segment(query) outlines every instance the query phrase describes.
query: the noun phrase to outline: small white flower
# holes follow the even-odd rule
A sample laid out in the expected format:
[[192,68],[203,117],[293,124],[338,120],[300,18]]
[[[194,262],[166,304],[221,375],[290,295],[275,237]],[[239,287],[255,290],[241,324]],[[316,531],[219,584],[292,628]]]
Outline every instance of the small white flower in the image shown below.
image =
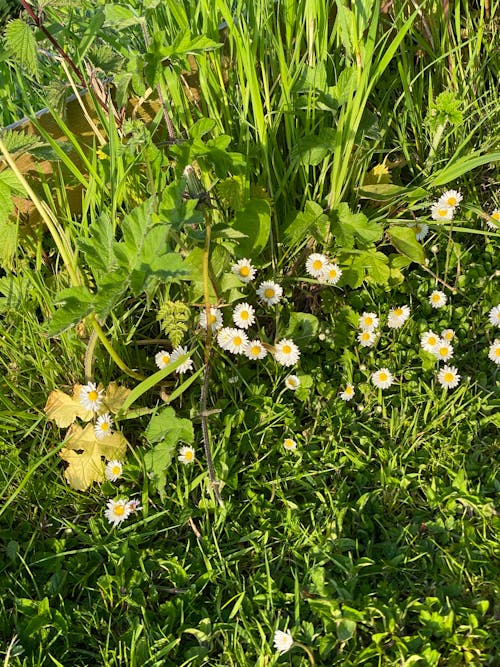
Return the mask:
[[229,328],[227,327],[220,330],[218,336],[218,343],[222,349],[226,350],[234,354],[244,354],[248,341],[248,336],[243,330],[235,328]]
[[94,428],[95,434],[98,439],[102,439],[112,434],[112,428],[113,422],[110,413],[105,413],[97,418]]
[[434,220],[439,221],[449,221],[453,219],[455,209],[451,206],[437,202],[431,206],[431,216]]
[[500,304],[490,309],[488,317],[489,321],[492,325],[500,327]]
[[257,290],[257,294],[262,300],[266,305],[271,306],[279,303],[282,297],[283,293],[282,287],[278,284],[272,281],[263,281],[259,286]]
[[500,224],[500,209],[494,209],[490,215],[491,219],[493,220],[487,219],[486,222],[487,226],[492,230],[494,231],[498,229]]
[[113,482],[120,478],[122,474],[123,468],[123,463],[117,460],[112,460],[107,463],[105,470],[105,475],[106,479]]
[[488,355],[489,359],[491,360],[498,365],[500,364],[500,339],[495,339],[495,341],[490,345]]
[[171,354],[164,350],[159,351],[155,356],[155,362],[159,369],[162,370],[170,363],[171,359]]
[[231,271],[241,280],[246,283],[251,282],[254,278],[256,274],[256,270],[248,259],[245,258],[240,260],[235,264],[231,267]]
[[416,240],[420,241],[424,239],[427,235],[429,231],[429,226],[425,223],[415,222],[417,223],[413,223],[409,226],[415,229],[416,236]]
[[252,359],[264,359],[267,355],[267,351],[263,345],[260,340],[254,340],[248,342],[245,348],[244,353],[247,358]]
[[441,337],[444,341],[449,342],[450,342],[454,339],[455,335],[455,333],[453,329],[446,329],[441,332]]
[[255,311],[253,307],[247,303],[241,303],[236,306],[234,310],[232,315],[234,323],[238,328],[246,329],[252,325],[255,321]]
[[327,263],[320,277],[319,277],[321,281],[329,284],[334,285],[338,282],[342,275],[342,271],[338,265],[334,263]]
[[285,380],[285,386],[289,389],[293,391],[297,390],[300,386],[301,383],[299,378],[295,375],[289,375]]
[[[170,360],[173,362],[177,361],[181,356],[189,354],[186,348],[182,346],[177,346],[172,352]],[[185,373],[193,368],[193,361],[189,358],[174,370],[177,374],[181,374]]]
[[98,389],[95,383],[91,382],[81,387],[79,398],[80,404],[87,410],[96,412],[102,407],[102,397],[103,391],[102,389]]
[[438,290],[434,290],[429,297],[429,302],[432,307],[438,309],[442,307],[446,304],[447,300],[447,295],[443,292]]
[[284,448],[288,451],[295,451],[297,448],[297,444],[295,440],[291,438],[285,438],[283,442],[283,444]]
[[182,464],[186,465],[194,462],[195,458],[195,451],[193,447],[189,446],[184,446],[179,449],[178,459]]
[[274,646],[277,651],[281,654],[285,653],[292,647],[294,642],[290,631],[288,630],[284,632],[280,630],[277,630],[274,635]]
[[439,205],[443,205],[451,207],[457,207],[463,199],[462,194],[458,191],[454,190],[450,190],[443,193],[437,202]]
[[120,499],[116,501],[110,499],[107,503],[107,508],[105,511],[105,516],[108,520],[110,524],[111,523],[115,526],[127,519],[131,512],[127,499]]
[[313,253],[307,258],[305,267],[308,274],[315,278],[321,278],[328,263],[328,258],[323,254],[317,253]]
[[375,313],[371,312],[363,312],[359,319],[358,326],[361,330],[366,331],[372,331],[378,327],[379,323],[379,318]]
[[421,346],[424,351],[434,354],[435,347],[436,347],[440,340],[438,335],[433,332],[434,331],[429,330],[429,331],[423,333],[421,337]]
[[345,389],[340,395],[341,400],[346,401],[351,401],[355,394],[354,386],[352,384],[348,383],[345,388]]
[[406,322],[410,315],[410,308],[406,305],[401,306],[393,308],[389,311],[387,324],[389,328],[397,329],[402,327],[405,322]]
[[456,367],[450,367],[446,365],[439,371],[437,378],[438,383],[445,388],[454,388],[459,384],[460,380],[460,376]]
[[394,383],[394,379],[390,371],[386,368],[381,368],[381,369],[372,373],[371,378],[372,382],[374,386],[381,389],[385,389],[389,387]]
[[448,361],[453,355],[454,351],[452,345],[445,341],[440,339],[434,348],[433,353],[436,358],[440,361]]
[[357,334],[357,339],[363,347],[370,347],[374,344],[376,339],[376,335],[374,331],[370,330],[362,330]]
[[296,364],[300,356],[300,351],[296,344],[290,339],[283,339],[277,343],[274,349],[274,357],[278,363],[284,366],[292,366]]
[[[210,327],[213,332],[218,331],[223,325],[223,319],[221,310],[217,308],[210,306],[209,319]],[[206,309],[200,310],[199,323],[202,328],[207,329],[207,316]]]
[[144,508],[140,505],[140,501],[138,499],[132,498],[132,499],[128,501],[128,506],[130,510],[131,513],[137,512],[143,509]]

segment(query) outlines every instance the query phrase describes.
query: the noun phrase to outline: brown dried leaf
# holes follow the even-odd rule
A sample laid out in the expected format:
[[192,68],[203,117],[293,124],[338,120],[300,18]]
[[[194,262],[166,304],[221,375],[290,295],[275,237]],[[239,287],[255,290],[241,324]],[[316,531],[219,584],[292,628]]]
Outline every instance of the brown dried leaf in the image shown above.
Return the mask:
[[78,490],[84,491],[95,481],[100,482],[104,481],[104,468],[103,457],[107,460],[123,460],[126,452],[127,442],[123,435],[119,432],[115,432],[111,435],[100,440],[96,437],[93,424],[87,424],[83,430],[79,425],[74,424],[68,429],[66,447],[61,450],[60,457],[69,464],[65,471],[65,477],[71,487]]

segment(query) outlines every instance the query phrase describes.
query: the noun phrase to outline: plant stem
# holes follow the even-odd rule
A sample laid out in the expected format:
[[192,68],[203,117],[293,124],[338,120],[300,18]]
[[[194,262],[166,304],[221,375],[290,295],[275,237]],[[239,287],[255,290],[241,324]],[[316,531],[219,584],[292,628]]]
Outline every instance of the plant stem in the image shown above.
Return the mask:
[[129,368],[123,361],[111,345],[98,321],[94,312],[88,318],[94,329],[97,336],[117,366],[125,373],[131,377],[141,381],[145,379],[145,376]]

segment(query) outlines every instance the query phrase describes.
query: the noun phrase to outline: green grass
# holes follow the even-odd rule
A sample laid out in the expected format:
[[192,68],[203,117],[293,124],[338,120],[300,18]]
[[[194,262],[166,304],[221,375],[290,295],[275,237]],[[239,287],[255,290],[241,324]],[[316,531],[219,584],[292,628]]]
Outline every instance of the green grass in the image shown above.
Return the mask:
[[[0,659],[5,667],[92,666],[114,667],[323,665],[349,667],[497,665],[500,650],[498,564],[498,369],[487,353],[498,334],[487,315],[500,302],[498,234],[486,227],[486,215],[499,208],[498,3],[451,2],[448,23],[439,3],[395,4],[386,15],[370,0],[351,6],[313,1],[173,2],[129,4],[119,15],[100,1],[46,7],[45,24],[79,68],[87,56],[109,76],[133,75],[127,93],[160,86],[177,139],[168,142],[161,112],[152,127],[125,126],[98,107],[104,140],[83,144],[73,120],[54,110],[55,121],[66,130],[66,146],[45,137],[44,151],[61,165],[53,179],[34,179],[34,197],[48,205],[47,220],[35,227],[7,220],[14,184],[0,175],[0,232],[15,244],[1,249],[0,289]],[[134,404],[114,420],[130,445],[121,478],[78,491],[68,486],[59,454],[65,434],[43,411],[48,395],[56,387],[66,392],[90,379],[136,388]],[[206,301],[221,304],[227,327],[236,301],[253,303],[259,325],[252,330],[270,345],[291,337],[302,351],[298,366],[284,369],[269,357],[258,364],[224,351],[197,324]],[[28,51],[19,55],[7,39],[0,71],[3,125],[53,99],[48,82],[69,85],[57,60],[38,54],[39,79],[34,79]],[[423,331],[454,328],[454,358],[462,381],[447,392],[436,381],[438,363],[419,346]],[[277,280],[285,292],[277,308],[267,308],[230,272],[232,263],[249,256],[262,280]],[[164,373],[159,384],[139,380],[156,372],[155,353],[172,347],[177,333],[201,375]],[[340,264],[344,276],[336,286],[325,286],[305,274],[305,262],[310,252],[326,252]],[[465,197],[451,224],[431,221],[430,204],[452,186]],[[107,500],[136,497],[144,507],[115,528],[104,517]],[[357,317],[364,311],[377,312],[382,322],[376,346],[364,348],[357,341]],[[389,308],[407,303],[412,318],[399,330],[385,326]],[[202,432],[205,422],[222,502],[218,502],[207,471]],[[274,631],[290,629],[296,645],[281,657],[272,646]],[[65,187],[83,183],[82,214],[72,215]],[[383,392],[372,385],[371,372],[388,367],[397,381]],[[415,220],[430,223],[430,232],[420,246],[407,226]],[[197,460],[185,467],[177,459],[179,444],[193,444]],[[435,311],[427,300],[434,288],[446,291],[448,305]],[[184,84],[195,61],[199,98],[191,97]],[[291,371],[302,380],[297,392],[285,389],[284,380]],[[210,190],[209,207],[192,198],[197,186]],[[355,399],[346,403],[338,397],[348,381],[355,386]],[[171,300],[189,305],[188,321],[168,305]],[[385,164],[389,173],[376,184],[373,167]],[[285,437],[297,440],[296,453],[283,450]],[[181,176],[193,164],[200,182]],[[145,69],[133,60],[148,51]],[[146,15],[145,27],[129,18]]]

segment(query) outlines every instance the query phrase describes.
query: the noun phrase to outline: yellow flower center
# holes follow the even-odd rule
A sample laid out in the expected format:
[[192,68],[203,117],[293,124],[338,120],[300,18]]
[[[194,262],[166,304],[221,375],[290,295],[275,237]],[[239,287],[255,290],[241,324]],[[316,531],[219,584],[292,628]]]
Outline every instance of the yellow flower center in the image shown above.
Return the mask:
[[216,322],[216,316],[214,314],[210,314],[209,317],[209,323],[212,324]]
[[334,269],[330,269],[329,273],[329,277],[332,279],[336,278],[337,276],[338,275],[336,270]]
[[446,346],[439,348],[439,352],[440,356],[446,356],[448,352],[448,348]]
[[437,341],[436,338],[431,336],[431,337],[428,338],[428,344],[432,346],[436,345]]
[[121,471],[120,467],[118,466],[113,466],[112,469],[112,474],[115,475],[120,475]]
[[114,507],[114,513],[118,516],[123,516],[125,512],[125,506],[122,502],[122,504],[119,504]]
[[241,311],[240,314],[241,319],[243,320],[247,320],[249,319],[249,315],[248,311]]
[[109,428],[109,423],[105,421],[100,424],[101,431],[107,431]]
[[495,211],[491,216],[494,220],[499,221],[500,221],[500,211]]
[[447,201],[447,203],[451,206],[455,206],[456,204],[456,198],[454,196],[450,196]]
[[260,346],[256,345],[253,345],[251,349],[251,354],[254,356],[258,356],[260,353]]
[[366,317],[365,320],[365,325],[367,326],[371,326],[373,322],[373,318],[369,317]]
[[362,340],[365,341],[370,339],[370,333],[368,332],[363,332],[362,336]]
[[379,375],[379,380],[383,382],[385,382],[388,378],[387,374],[383,372],[382,371]]
[[345,391],[346,394],[348,395],[352,395],[354,392],[352,387],[347,387]]
[[321,260],[317,259],[313,261],[313,269],[318,271],[319,270],[322,268],[323,264],[323,263]]
[[266,298],[271,299],[274,295],[275,294],[274,289],[270,288],[267,288],[264,293]]
[[450,372],[446,372],[444,375],[444,379],[446,383],[451,383],[454,379],[454,374]]
[[240,266],[239,272],[241,276],[246,277],[250,274],[250,268],[247,266],[242,266],[241,268]]
[[162,357],[162,361],[164,364],[168,364],[170,361],[170,356],[168,355],[163,355]]
[[242,338],[239,336],[235,336],[233,339],[233,344],[236,346],[240,346],[242,343]]
[[287,438],[286,440],[285,438],[284,444],[285,448],[291,449],[294,447],[295,443],[292,439]]
[[284,345],[282,349],[282,351],[283,353],[288,355],[289,354],[292,352],[292,348],[288,345]]
[[403,314],[403,310],[400,308],[398,308],[394,310],[394,315],[398,317],[399,317]]
[[448,214],[448,208],[442,208],[438,210],[438,215],[441,217],[446,217]]
[[98,392],[94,390],[91,390],[88,394],[88,399],[93,402],[97,400],[98,398]]
[[500,346],[495,349],[494,353],[496,357],[500,357]]
[[184,455],[184,456],[187,461],[191,461],[193,458],[193,453],[191,450],[187,450]]

